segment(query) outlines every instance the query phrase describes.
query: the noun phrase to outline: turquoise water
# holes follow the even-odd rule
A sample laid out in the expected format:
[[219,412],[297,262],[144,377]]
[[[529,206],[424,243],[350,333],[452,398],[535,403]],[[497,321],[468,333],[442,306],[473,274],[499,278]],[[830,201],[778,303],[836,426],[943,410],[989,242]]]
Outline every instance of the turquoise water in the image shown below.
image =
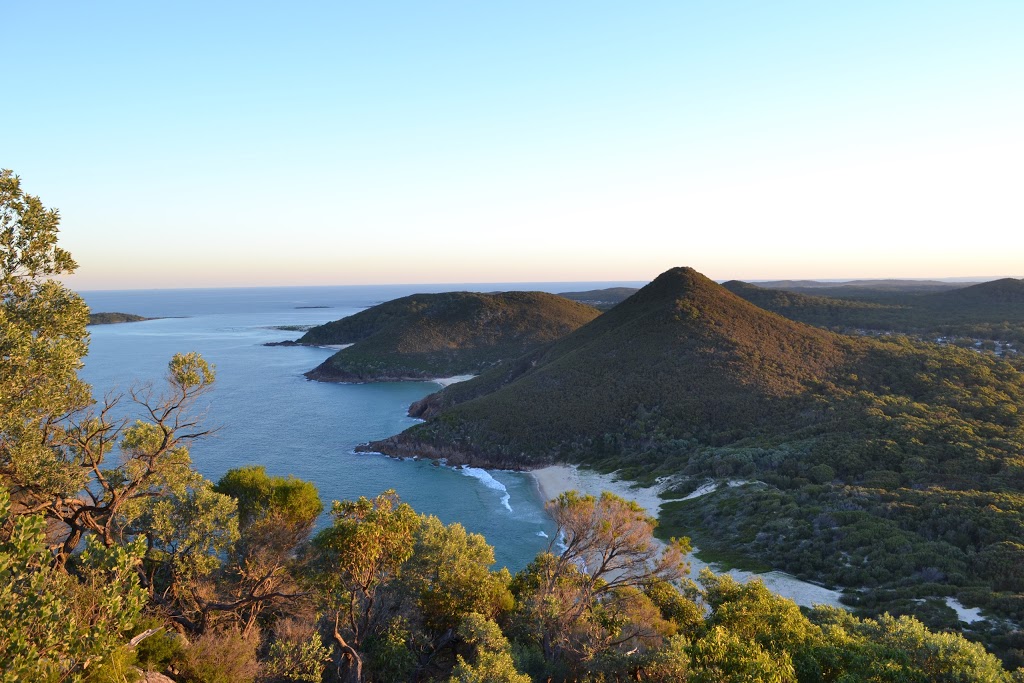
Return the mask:
[[[327,508],[332,500],[372,497],[391,487],[419,512],[436,515],[445,523],[460,522],[470,531],[484,534],[495,550],[497,565],[519,570],[547,545],[552,527],[530,479],[521,473],[453,469],[433,466],[429,461],[397,461],[382,456],[353,453],[356,445],[394,434],[415,422],[405,414],[410,403],[440,388],[429,382],[346,385],[309,382],[302,375],[332,354],[328,349],[263,346],[266,342],[297,338],[302,333],[274,330],[273,326],[322,324],[391,298],[428,290],[424,287],[390,286],[83,292],[92,311],[118,311],[150,316],[183,316],[135,323],[90,327],[91,343],[83,374],[99,398],[108,390],[161,380],[173,353],[197,351],[216,367],[217,380],[206,407],[205,424],[218,428],[216,434],[197,443],[191,451],[195,468],[214,481],[230,468],[261,463],[270,474],[295,476],[315,482]],[[569,291],[613,285],[597,283],[531,284],[530,289]],[[486,284],[484,291],[525,287]],[[452,286],[430,288],[434,291],[452,290]]]

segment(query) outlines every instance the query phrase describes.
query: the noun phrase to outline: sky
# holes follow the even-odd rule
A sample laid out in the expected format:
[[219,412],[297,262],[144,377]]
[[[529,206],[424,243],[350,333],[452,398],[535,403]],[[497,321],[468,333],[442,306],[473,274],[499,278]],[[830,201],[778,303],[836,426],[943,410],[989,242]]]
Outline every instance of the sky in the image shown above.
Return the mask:
[[691,266],[715,279],[1023,276],[1024,254],[1024,1],[711,2],[469,2],[21,2],[4,2],[4,103],[0,108],[0,166],[21,175],[23,189],[61,211],[61,242],[80,264],[69,284],[81,290],[168,287],[406,283],[649,280],[672,266]]

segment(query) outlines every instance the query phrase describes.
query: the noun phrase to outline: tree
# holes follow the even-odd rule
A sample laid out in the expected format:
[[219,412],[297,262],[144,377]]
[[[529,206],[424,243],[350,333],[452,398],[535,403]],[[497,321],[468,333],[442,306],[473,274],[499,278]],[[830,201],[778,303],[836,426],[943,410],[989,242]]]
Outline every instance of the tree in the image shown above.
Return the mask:
[[166,389],[161,393],[146,385],[128,393],[138,412],[138,419],[123,418],[125,396],[110,394],[98,405],[91,399],[91,388],[77,377],[87,345],[88,310],[83,300],[54,278],[73,272],[76,266],[68,253],[57,246],[59,214],[21,190],[20,180],[9,171],[0,171],[0,487],[10,494],[13,515],[43,515],[47,524],[46,536],[56,569],[66,566],[89,536],[106,548],[133,547],[136,539],[144,539],[145,563],[135,563],[152,598],[175,610],[181,624],[193,627],[187,595],[197,596],[196,584],[210,574],[237,535],[234,500],[211,491],[208,482],[190,467],[189,445],[210,432],[196,416],[197,405],[213,386],[214,369],[197,353],[177,354],[169,361]]
[[409,505],[401,502],[394,490],[388,490],[371,500],[361,496],[357,501],[333,502],[334,525],[319,532],[314,539],[315,558],[310,580],[319,590],[323,610],[337,651],[336,666],[338,675],[362,682],[366,640],[386,631],[394,605],[385,599],[385,589],[400,576],[403,565],[411,556],[420,519]]
[[74,272],[76,265],[68,253],[57,246],[59,212],[44,207],[39,198],[23,193],[19,178],[7,170],[0,170],[0,483],[11,492],[13,511],[30,513],[43,511],[55,492],[77,494],[87,479],[80,467],[68,467],[59,448],[66,436],[64,418],[91,404],[90,388],[76,376],[87,349],[88,310],[83,300],[53,278]]
[[195,634],[205,633],[215,612],[231,612],[236,607],[231,600],[225,598],[218,584],[221,577],[218,571],[239,537],[235,502],[230,497],[214,492],[208,482],[203,481],[182,492],[156,498],[135,525],[147,540],[146,569],[147,586],[154,601],[169,611],[175,624]]
[[230,593],[230,609],[238,615],[243,634],[251,631],[266,610],[305,596],[295,581],[297,549],[307,541],[313,526],[323,507],[315,484],[292,477],[270,477],[261,465],[229,470],[218,482],[213,490],[237,500],[240,537],[230,550],[227,567],[221,580]]
[[932,632],[913,617],[893,617],[887,614],[877,619],[859,619],[843,610],[818,605],[810,614],[810,620],[820,626],[826,637],[817,659],[829,660],[833,667],[844,672],[847,680],[894,681],[925,681],[941,683],[998,683],[1013,680],[994,655],[985,651],[984,646],[969,641],[959,634]]
[[639,587],[654,580],[670,581],[682,577],[685,566],[684,556],[689,550],[689,539],[674,539],[662,547],[652,536],[658,521],[651,517],[637,504],[606,491],[598,498],[569,491],[548,502],[545,508],[557,524],[553,545],[561,539],[565,549],[558,556],[557,569],[573,564],[586,574],[587,590],[594,594],[605,593],[620,587]]
[[802,668],[818,670],[817,665],[806,661],[811,658],[810,651],[822,642],[821,630],[807,620],[795,603],[772,593],[758,580],[740,584],[727,575],[715,575],[706,569],[701,572],[702,597],[710,610],[702,636],[693,643],[691,650],[696,680],[749,680],[752,675],[761,680],[792,680]]
[[469,662],[460,655],[449,683],[530,683],[530,677],[521,673],[516,670],[509,643],[497,624],[476,613],[470,613],[465,616],[460,627],[460,636],[475,649],[474,663]]
[[565,546],[560,554],[543,553],[513,580],[513,592],[518,600],[516,619],[520,632],[539,646],[548,665],[561,663],[573,667],[589,666],[596,658],[616,652],[637,655],[660,644],[663,638],[675,632],[675,625],[663,617],[658,606],[642,590],[646,585],[679,580],[684,574],[688,539],[674,540],[661,548],[652,536],[656,523],[635,503],[606,492],[597,498],[568,491],[545,505],[558,526],[553,540]]
[[178,354],[169,363],[168,392],[161,396],[146,388],[130,394],[141,409],[141,419],[133,423],[114,416],[123,397],[110,395],[95,410],[90,387],[77,376],[87,349],[88,310],[83,300],[54,278],[74,272],[76,265],[69,253],[57,246],[59,212],[45,208],[39,198],[23,193],[18,176],[0,170],[0,477],[0,484],[10,492],[14,514],[43,514],[50,523],[50,540],[58,565],[65,563],[87,534],[95,534],[107,548],[139,534],[133,523],[144,516],[150,503],[163,495],[182,495],[202,479],[189,468],[188,444],[209,432],[189,412],[213,384],[214,370],[197,354]]
[[263,465],[230,469],[217,483],[213,490],[233,497],[237,502],[240,528],[244,531],[251,529],[265,532],[267,526],[283,527],[298,540],[309,534],[316,519],[323,509],[316,485],[293,477],[268,476]]
[[75,575],[53,567],[45,542],[45,519],[39,514],[12,516],[9,495],[0,489],[0,525],[9,529],[9,536],[0,542],[0,681],[37,681],[80,680],[90,671],[109,661],[116,651],[127,648],[123,634],[134,625],[146,600],[146,594],[139,584],[134,565],[143,551],[140,543],[123,548],[105,548],[93,538],[84,552],[77,558]]
[[421,673],[426,669],[445,670],[452,666],[454,655],[448,654],[437,667],[438,656],[446,649],[452,651],[465,642],[463,624],[468,615],[476,615],[492,621],[511,609],[514,602],[508,587],[511,578],[506,568],[494,573],[488,570],[495,562],[493,549],[480,534],[469,533],[459,524],[445,525],[434,516],[421,516],[412,554],[403,567],[399,590],[408,596],[407,618],[411,631],[409,641],[418,659],[418,668]]

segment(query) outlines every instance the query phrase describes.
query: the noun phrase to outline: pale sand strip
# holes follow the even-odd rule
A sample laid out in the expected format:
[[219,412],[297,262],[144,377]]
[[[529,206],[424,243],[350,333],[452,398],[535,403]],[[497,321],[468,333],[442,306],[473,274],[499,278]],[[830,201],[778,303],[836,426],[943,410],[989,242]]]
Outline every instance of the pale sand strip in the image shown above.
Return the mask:
[[528,472],[535,481],[543,500],[548,501],[569,490],[575,490],[581,493],[599,496],[602,491],[608,491],[625,499],[634,501],[639,505],[652,517],[658,517],[662,500],[659,496],[660,487],[642,488],[634,488],[631,482],[623,480],[616,480],[613,474],[601,474],[591,470],[581,469],[576,466],[554,465]]
[[[556,465],[529,471],[536,484],[542,499],[547,501],[569,490],[575,490],[581,493],[597,496],[603,491],[608,491],[625,499],[635,501],[651,516],[657,518],[663,501],[658,495],[668,482],[645,488],[634,488],[631,482],[615,479],[615,474],[602,474],[573,466]],[[772,592],[792,600],[803,607],[821,604],[842,607],[839,601],[840,593],[817,585],[805,582],[783,572],[775,571],[759,574],[737,570],[728,570],[727,574],[738,581],[745,582],[755,578],[760,579]],[[690,577],[696,580],[701,570],[709,566],[691,554],[688,558],[690,565]],[[704,495],[715,490],[717,486],[706,484],[693,493]],[[728,481],[729,486],[743,485],[738,481]],[[710,566],[712,571],[722,573],[716,566]],[[692,493],[689,498],[698,497]]]
[[429,380],[443,387],[445,387],[474,378],[476,375],[467,374],[469,375],[460,375],[444,378],[436,378]]

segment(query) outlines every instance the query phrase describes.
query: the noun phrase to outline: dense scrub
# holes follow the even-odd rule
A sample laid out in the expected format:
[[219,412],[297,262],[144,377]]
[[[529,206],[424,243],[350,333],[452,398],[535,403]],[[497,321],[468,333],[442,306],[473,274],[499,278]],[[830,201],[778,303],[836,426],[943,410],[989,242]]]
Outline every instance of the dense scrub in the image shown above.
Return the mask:
[[438,294],[418,294],[383,303],[342,319],[309,329],[297,342],[304,344],[350,344],[306,375],[313,380],[354,382],[433,378],[480,373],[504,361],[514,359],[542,345],[562,337],[595,318],[600,312],[589,306],[554,295],[538,292],[509,292],[490,294],[454,292]]
[[758,286],[738,281],[726,282],[724,287],[762,308],[778,313],[794,320],[841,331],[862,330],[880,332],[897,332],[926,338],[955,337],[1024,342],[1024,281],[1011,278],[940,291],[908,291],[896,288],[870,288],[866,287],[820,288],[796,292]]
[[[116,549],[106,565],[85,556],[79,574],[47,567],[41,516],[18,516],[11,541],[0,543],[0,570],[7,572],[0,624],[0,681],[126,681],[139,676],[137,666],[163,671],[180,681],[312,681],[477,681],[519,683],[534,681],[997,681],[1021,680],[981,647],[955,635],[931,631],[910,617],[857,618],[831,607],[802,612],[794,603],[769,593],[759,581],[743,585],[705,571],[697,584],[683,579],[685,539],[660,550],[650,542],[654,523],[636,506],[606,493],[597,499],[570,493],[548,503],[565,541],[564,551],[542,553],[518,575],[492,570],[493,552],[482,537],[415,512],[389,491],[375,498],[334,503],[334,523],[307,543],[293,537],[291,557],[276,573],[306,590],[260,605],[220,605],[220,619],[187,629],[146,596],[130,566],[143,548]],[[267,486],[257,469],[232,473],[222,482],[251,504]],[[206,590],[219,590],[232,574],[232,549],[206,577]],[[0,495],[0,524],[10,519],[7,498]],[[80,613],[88,625],[75,624]]]
[[887,608],[920,615],[934,625],[959,628],[950,609],[935,609],[933,602],[952,595],[1019,625],[1023,595],[1006,576],[1009,555],[1024,544],[1024,497],[1024,375],[1009,362],[955,347],[916,343],[905,337],[851,338],[790,321],[751,305],[692,271],[678,268],[562,341],[469,382],[454,386],[414,405],[414,413],[433,418],[372,448],[400,454],[417,450],[459,461],[518,467],[558,461],[580,462],[646,480],[665,476],[683,479],[677,493],[683,495],[705,479],[749,479],[761,484],[669,506],[664,519],[673,530],[695,530],[702,548],[744,553],[755,564],[781,568],[813,580],[866,591],[855,602],[871,613]]

